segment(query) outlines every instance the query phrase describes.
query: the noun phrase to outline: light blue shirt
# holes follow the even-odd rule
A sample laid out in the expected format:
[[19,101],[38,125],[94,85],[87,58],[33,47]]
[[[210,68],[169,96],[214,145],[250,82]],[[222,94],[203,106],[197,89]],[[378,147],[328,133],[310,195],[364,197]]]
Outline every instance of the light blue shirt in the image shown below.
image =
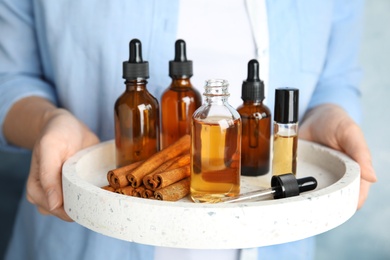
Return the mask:
[[[168,61],[172,59],[178,16],[178,1],[123,1],[119,4],[114,4],[108,1],[54,1],[2,0],[0,4],[0,31],[2,36],[0,42],[0,122],[1,126],[11,105],[23,97],[34,95],[44,97],[69,110],[90,127],[102,140],[113,139],[113,106],[116,99],[124,90],[122,75],[122,62],[128,59],[128,43],[133,38],[139,38],[143,45],[143,55],[150,65],[149,91],[156,97],[160,97],[163,90],[169,85],[168,68]],[[270,49],[269,89],[287,86],[300,88],[300,119],[307,109],[323,103],[334,103],[343,107],[356,121],[360,122],[360,96],[359,85],[361,74],[358,62],[361,23],[362,1],[271,1],[267,1]],[[8,145],[0,127],[0,143],[3,148]],[[268,101],[272,102],[274,95],[273,91],[269,91]]]
[[[8,111],[15,102],[27,96],[41,96],[69,110],[104,141],[114,137],[113,108],[115,100],[124,90],[122,75],[122,62],[128,59],[128,42],[137,37],[142,43],[144,59],[150,63],[149,91],[157,98],[170,82],[168,75],[168,61],[172,59],[178,19],[178,1],[149,0],[145,1],[99,1],[86,0],[82,1],[59,0],[55,1],[0,0],[0,123],[1,127]],[[273,107],[272,101],[274,97],[273,89],[286,86],[300,88],[300,119],[307,110],[320,104],[329,103],[340,105],[359,123],[361,114],[359,84],[361,76],[358,59],[363,2],[359,1],[267,1],[270,52],[269,77],[269,107]],[[124,242],[97,234],[74,223],[65,223],[53,217],[43,217],[23,199],[17,221],[16,229],[9,252],[9,259],[108,259],[117,259],[123,255],[131,259],[153,259],[153,247]],[[259,258],[268,254],[274,257],[299,255],[303,258],[313,256],[311,239],[288,244],[259,249]],[[7,142],[0,127],[0,149],[18,149]]]

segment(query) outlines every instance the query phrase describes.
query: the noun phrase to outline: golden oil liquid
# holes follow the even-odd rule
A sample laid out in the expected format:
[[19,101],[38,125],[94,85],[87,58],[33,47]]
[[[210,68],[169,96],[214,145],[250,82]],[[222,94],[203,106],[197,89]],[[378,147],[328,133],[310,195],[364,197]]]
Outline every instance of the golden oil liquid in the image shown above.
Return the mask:
[[235,120],[228,118],[214,117],[216,118],[208,118],[208,122],[206,123],[194,119],[192,125],[191,173],[191,197],[194,202],[213,202],[217,198],[228,196],[235,196],[239,194],[240,190],[240,184],[241,128],[241,122],[239,119]]
[[274,135],[273,150],[273,158],[272,171],[273,175],[279,175],[287,173],[292,173],[296,175],[297,162],[296,157],[297,159],[297,144],[298,140],[297,135],[289,136],[285,136],[276,134]]

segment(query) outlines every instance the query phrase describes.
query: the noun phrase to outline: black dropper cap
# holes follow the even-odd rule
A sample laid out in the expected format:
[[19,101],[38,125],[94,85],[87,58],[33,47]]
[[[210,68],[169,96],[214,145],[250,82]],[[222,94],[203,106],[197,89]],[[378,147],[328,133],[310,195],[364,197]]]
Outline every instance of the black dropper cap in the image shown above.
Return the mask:
[[279,88],[275,90],[275,96],[274,117],[274,121],[280,123],[294,123],[298,122],[298,114],[299,94],[299,90],[295,88]]
[[259,75],[259,70],[260,70],[258,61],[254,59],[253,59],[248,62],[248,74],[247,78],[244,82],[243,80],[242,89],[242,95],[241,97],[243,101],[260,101],[264,100],[264,85],[263,81],[260,80]]
[[188,60],[187,61],[186,52],[186,44],[184,40],[180,39],[175,42],[175,56],[174,60],[169,62],[169,76],[172,77],[187,77],[189,78],[193,76],[193,65],[192,61]]
[[317,180],[313,177],[307,177],[296,179],[294,175],[290,173],[280,175],[276,175],[272,176],[271,181],[271,188],[275,191],[274,195],[273,195],[275,199],[284,198],[295,196],[299,195],[302,192],[313,190],[317,187]]
[[132,39],[129,44],[129,60],[123,62],[123,78],[127,80],[129,80],[144,79],[149,78],[149,66],[147,61],[143,61],[142,56],[142,45],[140,40],[136,39]]

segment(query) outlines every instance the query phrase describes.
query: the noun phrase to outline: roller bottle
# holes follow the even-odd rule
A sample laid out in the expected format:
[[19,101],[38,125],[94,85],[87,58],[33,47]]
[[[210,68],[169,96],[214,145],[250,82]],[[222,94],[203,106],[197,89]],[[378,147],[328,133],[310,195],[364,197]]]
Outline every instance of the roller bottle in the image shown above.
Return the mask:
[[248,63],[248,76],[242,85],[242,96],[243,104],[237,108],[242,120],[242,142],[241,165],[241,175],[246,176],[259,176],[269,173],[270,159],[271,113],[269,108],[263,104],[264,96],[264,84],[259,77],[259,64],[257,60],[250,60]]
[[126,88],[124,93],[117,99],[114,109],[115,129],[116,165],[118,167],[130,164],[137,161],[145,160],[158,151],[160,143],[159,136],[159,105],[157,99],[150,94],[147,89],[147,80],[149,77],[149,71],[148,62],[142,60],[142,49],[141,42],[137,39],[132,39],[129,44],[130,54],[129,60],[123,62],[123,77],[125,81]]
[[191,135],[192,139],[191,150],[191,178],[190,191],[192,200],[196,202],[210,202],[218,198],[233,196],[239,195],[240,189],[240,173],[241,151],[241,119],[238,113],[228,102],[228,82],[225,80],[207,80],[205,88],[204,97],[205,101],[203,105],[195,111],[192,118]]
[[200,94],[192,85],[190,79],[193,74],[193,61],[187,60],[186,53],[186,45],[185,41],[180,39],[175,42],[175,59],[169,62],[169,76],[173,79],[170,85],[163,93],[161,99],[161,143],[162,149],[170,145],[184,135],[191,133],[191,122],[192,116],[196,109],[201,106],[202,98]]
[[280,88],[275,90],[274,126],[272,171],[273,175],[279,175],[289,173],[296,175],[297,165],[298,128],[298,112],[299,90],[294,88]]

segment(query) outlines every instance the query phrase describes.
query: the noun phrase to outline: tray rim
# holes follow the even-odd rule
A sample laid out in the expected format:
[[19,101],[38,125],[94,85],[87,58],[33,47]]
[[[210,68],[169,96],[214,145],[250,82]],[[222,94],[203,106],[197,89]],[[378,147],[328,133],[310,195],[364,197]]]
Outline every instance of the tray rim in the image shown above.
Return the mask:
[[[151,207],[167,207],[180,210],[189,208],[200,211],[237,210],[235,209],[257,210],[275,205],[275,200],[266,200],[255,202],[245,202],[230,204],[212,204],[185,202],[180,201],[175,202],[151,200],[126,196],[103,190],[99,187],[90,183],[85,180],[74,175],[70,175],[69,172],[74,171],[79,160],[85,155],[96,149],[100,149],[105,146],[109,145],[113,145],[114,140],[108,140],[82,150],[78,152],[67,160],[63,166],[63,185],[73,181],[73,185],[85,190],[86,185],[88,187],[87,191],[95,196],[107,198],[114,200],[119,200],[130,204]],[[301,194],[300,196],[283,199],[282,204],[289,205],[306,203],[314,198],[319,198],[325,196],[337,196],[341,190],[351,186],[356,190],[358,188],[360,173],[359,165],[346,155],[342,153],[319,144],[299,139],[299,146],[304,145],[311,146],[312,149],[318,149],[324,152],[327,152],[340,159],[346,168],[346,171],[340,179],[334,183],[321,189]],[[96,232],[128,241],[132,241],[154,245],[158,245],[176,247],[192,247],[187,245],[173,245],[169,243],[165,244],[164,243],[158,244],[151,242],[130,238],[125,235],[113,235],[105,231],[90,225],[80,220],[71,212],[67,206],[67,200],[65,194],[65,186],[64,189],[64,207],[69,216],[78,223]],[[342,220],[319,231],[317,233],[321,233],[331,229],[341,224],[350,218],[355,213],[357,206],[357,198],[356,204],[349,208]],[[209,248],[208,246],[194,245],[195,248]],[[313,235],[317,235],[313,233],[306,236],[297,237],[298,239]],[[257,246],[268,245],[265,243],[261,243]],[[216,248],[225,248],[218,244]],[[282,239],[278,239],[282,242],[289,242]],[[233,248],[230,244],[227,248]],[[277,203],[281,202],[279,199]]]

